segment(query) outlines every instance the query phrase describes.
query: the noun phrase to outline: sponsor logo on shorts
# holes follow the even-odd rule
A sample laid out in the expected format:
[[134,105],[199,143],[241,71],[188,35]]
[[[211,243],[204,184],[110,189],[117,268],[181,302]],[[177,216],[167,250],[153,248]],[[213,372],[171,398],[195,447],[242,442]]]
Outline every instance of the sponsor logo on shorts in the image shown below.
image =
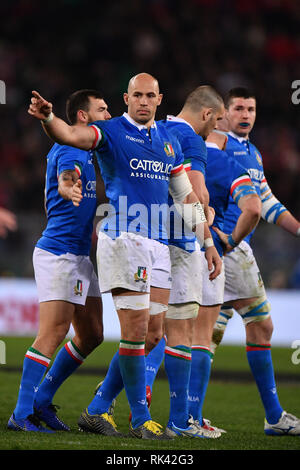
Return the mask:
[[134,275],[134,278],[137,283],[139,281],[146,282],[148,277],[146,267],[139,266],[137,271]]
[[75,287],[74,288],[75,295],[79,295],[82,296],[83,288],[83,284],[81,280],[77,280],[77,283]]

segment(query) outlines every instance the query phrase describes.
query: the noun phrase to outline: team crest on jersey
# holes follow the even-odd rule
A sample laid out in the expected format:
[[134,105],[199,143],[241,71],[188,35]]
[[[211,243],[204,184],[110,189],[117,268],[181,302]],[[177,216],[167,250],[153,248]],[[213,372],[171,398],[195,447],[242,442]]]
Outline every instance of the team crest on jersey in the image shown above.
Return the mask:
[[139,281],[146,282],[148,277],[147,271],[146,267],[139,266],[137,271],[134,275],[134,278],[136,282]]
[[259,164],[262,165],[262,160],[258,152],[256,150],[255,152],[256,158]]
[[75,287],[74,288],[75,295],[79,295],[82,296],[83,290],[83,284],[81,280],[77,280],[77,283]]
[[174,151],[172,146],[171,143],[167,142],[165,142],[164,145],[164,149],[167,156],[171,157],[175,157]]

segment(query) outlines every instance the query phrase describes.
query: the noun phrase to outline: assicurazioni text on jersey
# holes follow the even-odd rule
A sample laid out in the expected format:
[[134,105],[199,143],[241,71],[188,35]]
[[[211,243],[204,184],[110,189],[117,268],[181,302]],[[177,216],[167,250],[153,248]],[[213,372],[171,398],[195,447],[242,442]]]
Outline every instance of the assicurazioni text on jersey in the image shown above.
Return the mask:
[[97,121],[91,126],[95,131],[95,141],[94,145],[106,191],[106,195],[109,199],[109,204],[98,208],[97,215],[105,216],[100,230],[115,239],[123,232],[131,232],[166,243],[168,242],[168,192],[170,175],[182,170],[183,157],[177,140],[168,133],[164,125],[158,122],[154,122],[150,129],[133,121],[128,114],[124,112],[124,115],[107,121]]

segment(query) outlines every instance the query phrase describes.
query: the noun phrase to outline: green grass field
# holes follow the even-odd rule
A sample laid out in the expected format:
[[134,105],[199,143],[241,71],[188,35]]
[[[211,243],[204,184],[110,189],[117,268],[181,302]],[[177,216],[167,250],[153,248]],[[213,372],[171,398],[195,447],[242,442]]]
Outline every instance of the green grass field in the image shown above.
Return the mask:
[[[142,441],[129,438],[115,439],[78,432],[77,420],[81,412],[91,401],[96,384],[103,378],[111,357],[117,348],[117,344],[107,342],[94,351],[77,372],[70,377],[56,394],[54,403],[62,406],[59,415],[71,428],[71,433],[62,432],[49,435],[30,433],[15,433],[6,429],[8,419],[15,406],[21,374],[21,368],[25,351],[31,344],[31,338],[1,338],[6,344],[6,364],[0,365],[0,386],[1,396],[0,419],[0,450],[122,450],[126,451],[139,450],[187,451],[196,450],[300,450],[300,437],[266,437],[263,431],[264,415],[256,387],[249,372],[244,347],[228,346],[221,346],[216,354],[204,409],[204,416],[228,431],[218,439],[211,440],[207,439],[193,440],[182,438],[171,441]],[[279,396],[284,409],[300,417],[300,365],[293,365],[291,361],[292,349],[273,348],[273,359],[276,373]],[[153,419],[165,426],[169,413],[168,383],[162,369],[154,386],[151,412]],[[116,402],[115,419],[120,430],[127,434],[129,408],[123,391]]]

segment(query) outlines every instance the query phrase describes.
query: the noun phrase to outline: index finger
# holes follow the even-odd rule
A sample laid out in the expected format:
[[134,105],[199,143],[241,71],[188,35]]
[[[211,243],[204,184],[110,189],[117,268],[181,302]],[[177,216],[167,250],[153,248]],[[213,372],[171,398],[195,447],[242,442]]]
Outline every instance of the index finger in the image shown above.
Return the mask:
[[44,99],[42,97],[37,91],[33,90],[32,93],[32,95],[39,99]]

